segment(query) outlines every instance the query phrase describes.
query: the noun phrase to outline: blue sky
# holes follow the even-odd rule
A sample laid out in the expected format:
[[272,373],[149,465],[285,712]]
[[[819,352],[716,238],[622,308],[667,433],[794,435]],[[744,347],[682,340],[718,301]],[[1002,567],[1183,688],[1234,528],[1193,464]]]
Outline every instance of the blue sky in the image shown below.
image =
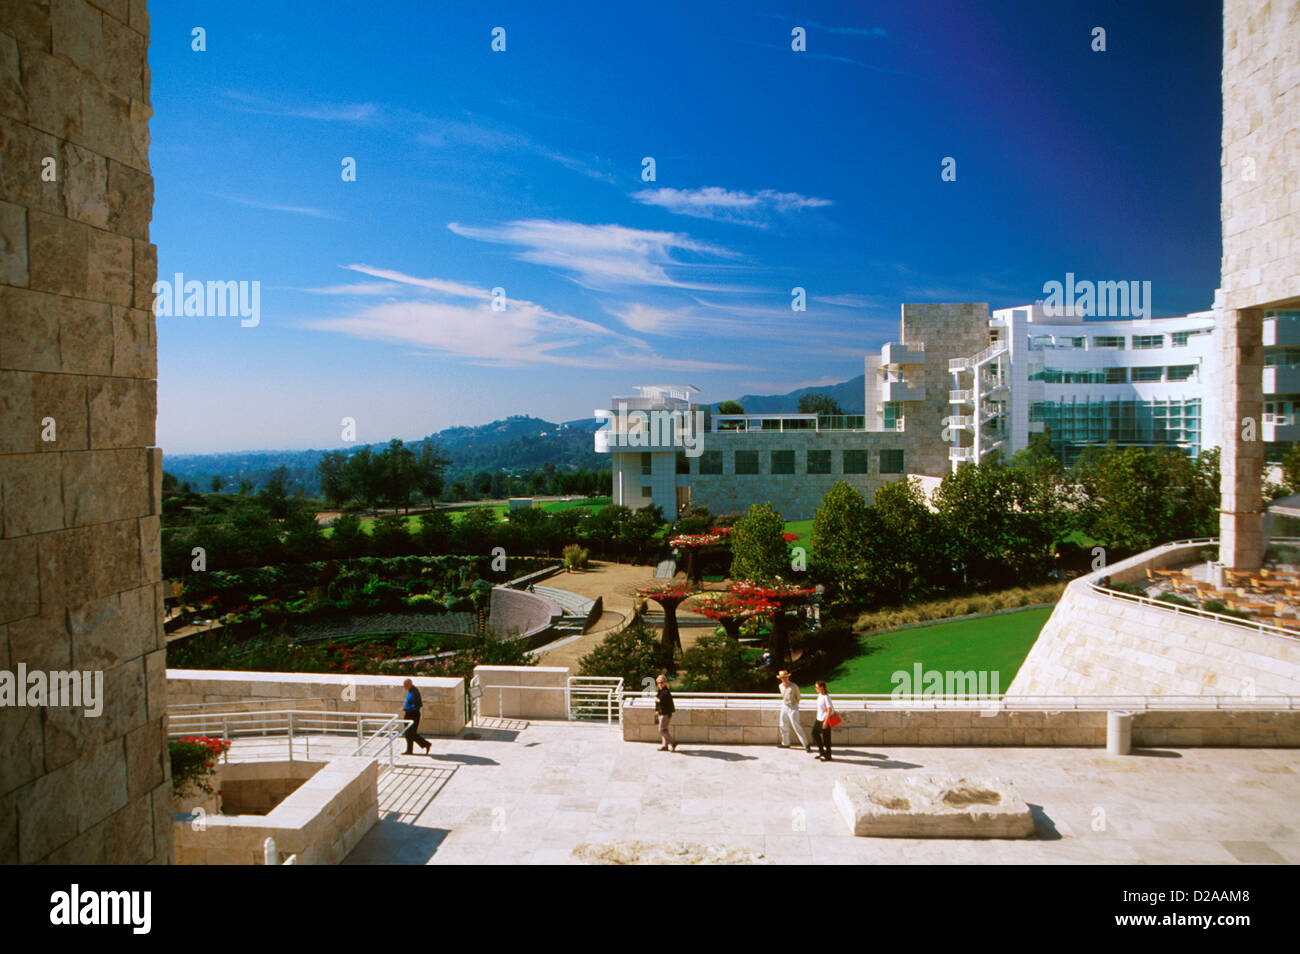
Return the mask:
[[[244,328],[236,317],[159,317],[159,444],[167,453],[340,446],[341,417],[356,418],[358,440],[415,439],[450,425],[483,423],[515,412],[572,420],[643,383],[694,383],[706,401],[839,381],[862,372],[862,357],[896,335],[901,301],[987,301],[994,309],[1039,299],[1051,279],[1151,280],[1155,317],[1209,308],[1219,272],[1220,4],[1209,2],[905,2],[762,5],[744,13],[725,3],[584,4],[250,3],[156,3],[151,11],[153,227],[161,278],[261,282],[260,324]],[[807,312],[790,310],[793,287],[807,289]],[[1094,26],[1106,28],[1106,53],[1089,49]],[[955,158],[957,181],[941,182],[941,161]],[[642,157],[655,157],[656,181],[642,182]],[[791,50],[793,27],[806,29],[806,51]],[[492,52],[492,28],[505,28],[505,52]],[[342,181],[343,157],[356,159],[356,181]],[[191,50],[193,27],[206,30],[206,51]],[[492,310],[492,288],[504,288],[506,310]]]

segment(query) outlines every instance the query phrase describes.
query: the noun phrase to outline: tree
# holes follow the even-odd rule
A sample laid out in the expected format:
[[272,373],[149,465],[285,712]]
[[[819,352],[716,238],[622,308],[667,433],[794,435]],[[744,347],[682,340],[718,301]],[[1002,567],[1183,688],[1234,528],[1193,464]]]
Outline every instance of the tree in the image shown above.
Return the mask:
[[606,637],[588,654],[579,660],[579,674],[586,676],[622,677],[625,691],[636,691],[653,684],[654,676],[660,669],[661,651],[653,631],[639,620],[631,625]]
[[175,492],[180,490],[180,483],[176,476],[164,470],[162,482],[162,490],[165,492]]
[[211,482],[211,493],[220,493],[224,484],[223,478],[219,475],[213,475]]
[[487,554],[496,543],[496,533],[500,522],[494,509],[490,506],[475,506],[464,512],[452,535],[457,549],[460,553]]
[[287,491],[287,468],[282,465],[274,470],[269,477],[266,484],[258,495],[258,501],[274,519],[282,519],[286,516],[289,506]]
[[731,578],[768,582],[790,575],[791,561],[782,518],[768,503],[751,505],[746,516],[732,525],[730,537],[732,555]]
[[938,515],[928,506],[924,490],[918,478],[906,478],[878,488],[873,496],[872,510],[875,518],[867,535],[867,546],[870,584],[879,600],[891,601],[921,598],[933,588],[943,586],[949,582],[951,563],[946,557],[943,538],[944,528]]
[[451,461],[441,454],[440,448],[429,438],[422,442],[416,461],[416,486],[419,491],[430,504],[442,495],[444,484],[444,471]]
[[816,577],[826,583],[834,600],[866,599],[867,594],[863,592],[868,575],[867,546],[872,535],[870,509],[859,491],[847,483],[840,480],[824,495],[813,519],[810,559]]
[[745,414],[743,406],[738,401],[732,400],[726,400],[718,403],[715,413],[724,415],[733,414]]
[[1124,551],[1140,551],[1177,539],[1211,536],[1217,533],[1220,472],[1218,448],[1201,453],[1195,461],[1175,449],[1112,448],[1086,453],[1075,466],[1074,475],[1082,496],[1078,513],[1080,527],[1090,538]]
[[837,401],[828,394],[822,393],[809,392],[800,396],[798,403],[798,412],[804,414],[816,414],[820,416],[841,416],[845,413]]
[[347,455],[340,451],[332,451],[324,454],[318,466],[321,490],[327,504],[332,507],[342,507],[350,498],[347,470]]
[[665,583],[652,584],[637,590],[636,596],[659,603],[664,613],[664,624],[661,636],[661,647],[664,669],[672,670],[674,649],[681,649],[681,643],[676,615],[677,608],[696,591],[691,582]]
[[290,511],[283,522],[282,527],[285,533],[284,546],[288,559],[293,562],[311,562],[321,558],[325,549],[325,543],[322,529],[317,522],[315,514],[309,510],[295,508]]
[[334,520],[332,527],[331,545],[339,555],[349,559],[358,556],[363,555],[366,549],[367,537],[362,527],[360,519],[354,514],[344,513]]
[[1289,447],[1281,460],[1282,480],[1282,487],[1287,495],[1300,493],[1300,442]]
[[448,514],[441,510],[432,510],[419,515],[420,526],[418,532],[419,550],[425,554],[434,555],[446,553],[449,549],[453,534],[453,524]]
[[411,493],[415,490],[418,479],[418,475],[415,454],[398,439],[393,439],[378,457],[376,464],[377,473],[376,477],[382,499],[396,510],[400,506],[404,506],[409,513]]

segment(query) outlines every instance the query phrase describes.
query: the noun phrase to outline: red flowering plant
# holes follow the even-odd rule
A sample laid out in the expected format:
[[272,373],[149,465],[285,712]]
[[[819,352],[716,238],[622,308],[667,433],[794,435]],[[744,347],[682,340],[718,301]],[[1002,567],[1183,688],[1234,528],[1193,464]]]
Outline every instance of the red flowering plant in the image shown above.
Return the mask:
[[209,795],[216,794],[210,784],[210,779],[220,758],[231,747],[231,741],[212,737],[192,736],[168,741],[174,794],[182,795],[190,785]]
[[702,555],[707,549],[720,547],[729,543],[730,527],[716,527],[701,533],[679,535],[669,539],[669,546],[686,552],[686,575],[688,579],[697,584],[701,582],[704,562]]
[[662,643],[666,667],[671,668],[674,648],[681,648],[676,612],[681,603],[697,592],[695,585],[688,581],[672,583],[656,583],[639,589],[636,593],[638,597],[658,602],[664,611],[664,624],[662,632]]
[[789,654],[789,633],[790,621],[787,612],[791,609],[807,602],[815,595],[817,589],[789,583],[777,579],[766,584],[746,580],[734,582],[729,588],[729,592],[739,600],[768,607],[761,615],[771,615],[772,627],[769,639],[769,666],[774,672],[784,665]]
[[778,609],[777,603],[760,594],[742,593],[735,592],[734,590],[723,593],[712,593],[697,598],[691,605],[691,609],[720,624],[728,636],[734,639],[739,639],[741,626],[747,619],[770,615]]

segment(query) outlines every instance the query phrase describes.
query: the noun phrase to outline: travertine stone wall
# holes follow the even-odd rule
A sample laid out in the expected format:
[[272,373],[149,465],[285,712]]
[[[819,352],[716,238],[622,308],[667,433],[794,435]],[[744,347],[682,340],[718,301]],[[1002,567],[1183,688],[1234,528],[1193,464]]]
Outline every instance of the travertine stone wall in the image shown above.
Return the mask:
[[[919,746],[1102,746],[1106,745],[1107,711],[1029,710],[912,709],[888,707],[842,710],[843,723],[832,731],[832,747],[874,745]],[[1137,747],[1182,746],[1300,747],[1300,710],[1178,710],[1134,712],[1132,742]],[[697,705],[678,698],[672,725],[673,736],[682,744],[741,744],[776,745],[779,741],[778,707],[774,704],[764,707]],[[622,711],[622,730],[625,741],[658,742],[652,699],[628,700]],[[801,723],[809,740],[815,713],[811,708],[801,710]]]
[[[192,815],[174,815],[176,864],[263,865],[265,840],[269,836],[275,840],[281,862],[295,854],[299,865],[339,864],[378,820],[377,765],[373,758],[347,757],[329,761],[267,815],[206,815],[201,831],[194,828]],[[273,764],[252,771],[277,772]]]
[[68,708],[0,708],[0,862],[147,863],[171,860],[171,795],[163,732],[165,701],[159,547],[161,455],[154,445],[156,345],[151,303],[157,252],[148,239],[154,193],[149,164],[148,14],[142,0],[0,0],[0,668],[103,671],[105,704],[98,719]]
[[933,304],[905,304],[901,306],[900,343],[925,345],[924,365],[903,367],[904,377],[925,387],[924,401],[904,403],[907,468],[910,473],[940,476],[950,472],[949,445],[942,439],[943,419],[955,412],[948,399],[954,380],[947,366],[951,359],[975,355],[989,346],[989,307],[987,303],[937,303]]
[[1155,695],[1300,696],[1300,639],[1197,616],[1096,592],[1091,585],[1104,574],[1121,583],[1145,579],[1145,569],[1185,564],[1195,559],[1200,545],[1161,547],[1075,580],[1067,588],[1006,693],[1008,700],[1019,696],[1075,694],[1099,695],[1132,694]]
[[1275,0],[1224,0],[1222,179],[1221,213],[1223,246],[1221,286],[1225,295],[1223,399],[1224,403],[1222,536],[1225,562],[1240,569],[1258,568],[1262,554],[1260,476],[1262,449],[1259,439],[1243,439],[1243,422],[1253,420],[1258,431],[1262,408],[1260,327],[1264,311],[1270,308],[1300,308],[1300,4]]
[[[274,699],[273,709],[296,709],[293,700],[325,700],[323,707],[335,711],[397,714],[401,711],[405,696],[402,676],[383,677],[379,676],[166,669],[168,701],[178,705],[244,702],[257,709],[269,708],[261,700]],[[422,735],[457,735],[465,726],[465,681],[458,678],[428,677],[410,677],[421,694],[423,704],[420,727]]]

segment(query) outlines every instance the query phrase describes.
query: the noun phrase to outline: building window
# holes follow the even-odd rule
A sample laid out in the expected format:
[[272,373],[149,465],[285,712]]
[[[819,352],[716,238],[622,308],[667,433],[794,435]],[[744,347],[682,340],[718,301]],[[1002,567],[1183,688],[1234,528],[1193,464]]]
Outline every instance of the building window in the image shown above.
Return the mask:
[[1104,368],[1104,379],[1103,383],[1114,384],[1120,384],[1127,383],[1128,379],[1128,369],[1123,367]]
[[1274,347],[1266,350],[1264,360],[1265,366],[1286,367],[1293,367],[1300,366],[1300,347]]
[[831,473],[831,450],[808,450],[806,472],[811,475],[825,475]]
[[1132,342],[1132,346],[1134,350],[1140,350],[1160,348],[1164,346],[1164,335],[1134,335]]
[[1122,336],[1094,336],[1093,341],[1093,348],[1099,348],[1124,349],[1125,345],[1125,338]]
[[848,449],[843,452],[843,473],[848,474],[869,474],[869,451]]
[[734,455],[734,474],[739,475],[759,475],[759,459],[757,451],[745,451],[737,450]]
[[880,463],[880,474],[900,474],[905,472],[904,461],[904,452],[901,448],[879,451]]
[[773,450],[771,461],[771,473],[775,475],[793,475],[795,471],[795,452],[791,450]]
[[641,486],[641,496],[648,499],[652,497],[652,487],[648,486]]
[[641,460],[641,476],[650,476],[652,473],[652,454],[647,452],[642,452],[640,456]]
[[903,412],[900,403],[896,402],[883,402],[881,406],[882,410],[882,425],[884,430],[901,430],[903,422]]
[[1180,381],[1189,381],[1194,379],[1197,371],[1197,365],[1187,365],[1171,366],[1167,368],[1166,380],[1170,382]]
[[1077,349],[1084,349],[1086,346],[1086,338],[1081,336],[1079,337],[1071,337],[1067,339],[1070,343],[1070,347]]
[[1173,347],[1183,347],[1188,346],[1190,337],[1193,332],[1174,332],[1171,336],[1171,343]]
[[723,455],[721,451],[717,450],[706,450],[701,455],[699,461],[699,475],[723,475]]
[[1132,383],[1141,383],[1160,382],[1163,377],[1163,367],[1157,366],[1150,366],[1146,367],[1138,367],[1132,368],[1131,379]]
[[690,475],[690,459],[683,451],[679,451],[676,455],[676,474],[681,475]]

